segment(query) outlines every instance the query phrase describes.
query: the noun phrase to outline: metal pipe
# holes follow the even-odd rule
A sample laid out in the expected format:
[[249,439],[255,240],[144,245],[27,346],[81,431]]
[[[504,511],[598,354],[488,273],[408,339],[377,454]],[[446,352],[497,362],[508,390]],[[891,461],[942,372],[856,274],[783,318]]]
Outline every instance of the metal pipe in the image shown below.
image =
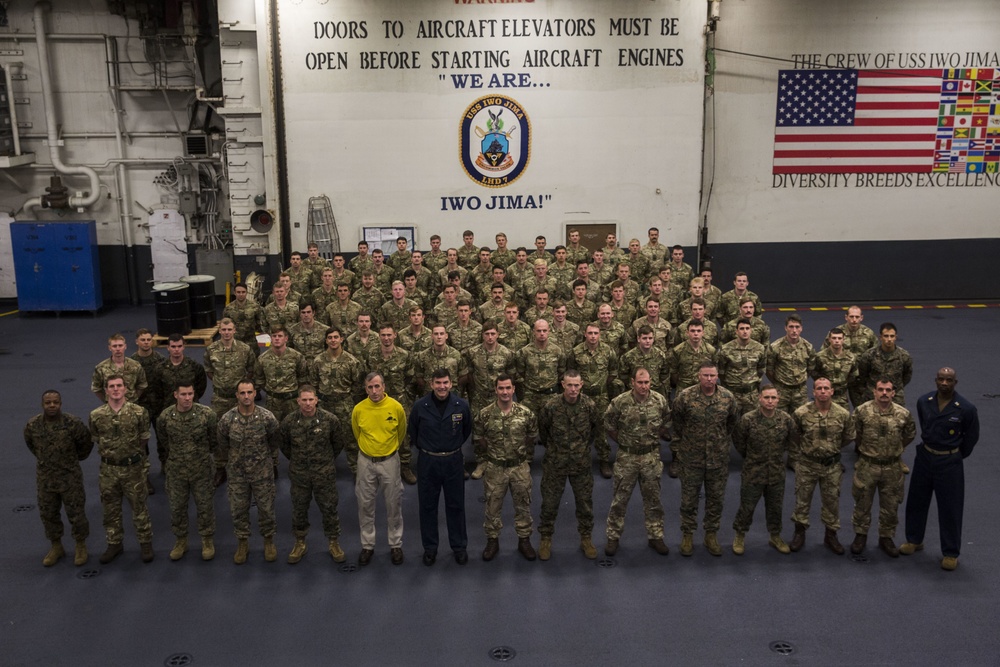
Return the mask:
[[90,180],[90,193],[85,196],[70,196],[69,201],[70,207],[89,207],[96,203],[100,196],[100,180],[96,171],[90,167],[67,165],[61,159],[58,143],[59,139],[55,105],[55,99],[52,87],[47,39],[44,22],[46,13],[50,8],[49,2],[38,2],[34,9],[35,34],[38,46],[39,65],[51,162],[59,172],[69,175],[84,175]]
[[[117,195],[116,200],[125,255],[127,289],[130,305],[139,305],[140,301],[137,285],[138,279],[135,268],[134,245],[131,232],[131,217],[130,208],[128,204],[131,200],[129,181],[124,163],[118,162],[115,167],[117,186]],[[121,126],[120,119],[116,117],[115,130],[116,145],[120,159],[125,159],[125,144]],[[114,37],[108,36],[105,40],[106,61],[110,62],[117,57],[117,43]],[[114,87],[119,83],[117,69],[108,68],[107,72],[109,92],[114,100]]]

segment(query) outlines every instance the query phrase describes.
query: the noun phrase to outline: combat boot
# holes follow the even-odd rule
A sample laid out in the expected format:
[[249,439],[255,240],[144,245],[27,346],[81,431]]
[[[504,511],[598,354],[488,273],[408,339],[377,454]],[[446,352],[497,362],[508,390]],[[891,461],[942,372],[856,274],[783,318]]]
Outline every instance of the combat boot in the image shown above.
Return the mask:
[[307,546],[304,538],[296,538],[293,548],[289,554],[287,560],[288,564],[293,564],[298,563],[307,552]]
[[885,552],[889,556],[893,558],[898,558],[899,554],[899,551],[891,537],[880,537],[879,542],[879,548]]
[[339,544],[338,540],[332,537],[329,541],[329,552],[334,562],[341,563],[346,560],[346,556]]
[[534,561],[536,558],[536,553],[530,541],[530,537],[520,537],[518,543],[518,550],[525,559],[529,561]]
[[677,478],[679,474],[679,468],[677,460],[675,454],[668,465],[667,470],[668,476],[671,478]]
[[175,544],[169,554],[169,558],[173,561],[180,560],[186,553],[188,549],[187,537],[177,537]]
[[795,525],[795,530],[792,541],[789,545],[790,552],[798,552],[803,548],[805,541],[805,537],[807,525],[796,522]]
[[85,541],[81,540],[76,542],[75,546],[74,563],[75,566],[81,566],[86,564],[89,560],[89,556]]
[[745,552],[745,533],[741,532],[737,532],[735,535],[732,547],[734,554],[739,555],[743,555]]
[[154,559],[154,553],[151,542],[140,543],[140,556],[143,563],[151,563]]
[[108,564],[124,552],[122,543],[109,543],[104,553],[99,558],[99,562],[102,564]]
[[498,553],[499,549],[498,538],[487,538],[486,546],[482,554],[482,559],[485,561],[490,561],[494,559]]
[[856,537],[852,543],[850,549],[852,554],[857,555],[862,553],[867,543],[867,534],[856,533]]
[[661,555],[665,556],[669,554],[669,549],[665,543],[662,538],[652,538],[648,540],[648,546]]
[[548,561],[551,557],[551,549],[552,543],[551,536],[543,536],[541,539],[540,545],[538,553],[538,558],[543,561]]
[[769,544],[782,554],[789,554],[791,551],[789,545],[786,544],[779,533],[774,533],[770,535]]
[[417,479],[415,475],[409,466],[405,466],[401,468],[401,478],[406,484],[410,485],[414,485],[417,483]]
[[606,556],[612,557],[615,556],[619,547],[619,540],[608,538],[606,546],[604,550]]
[[596,547],[593,545],[590,534],[586,535],[581,535],[580,547],[586,558],[591,559],[595,559],[597,554]]
[[65,551],[60,540],[53,540],[50,548],[43,560],[43,566],[48,567],[54,566],[59,560],[65,556]]
[[722,556],[722,549],[719,543],[715,532],[706,532],[704,542],[704,544],[710,553],[714,556]]
[[212,536],[206,536],[202,538],[202,543],[201,556],[204,561],[208,561],[214,559],[215,555],[215,551],[214,540]]
[[610,462],[606,461],[601,461],[599,467],[601,476],[605,479],[610,479],[613,475],[613,470]]
[[680,552],[682,556],[689,556],[693,555],[693,534],[686,532],[682,534],[682,539],[680,547]]
[[235,564],[241,565],[247,562],[248,554],[248,538],[238,538],[238,545],[233,559]]
[[227,469],[224,467],[220,467],[216,469],[216,471],[213,480],[213,484],[215,488],[217,488],[227,481],[228,474],[227,473]]
[[275,545],[273,536],[264,538],[264,558],[266,562],[274,562],[277,558],[277,550]]
[[900,554],[905,555],[911,555],[918,551],[925,549],[923,543],[916,543],[906,542],[900,546],[899,549]]
[[838,555],[841,555],[845,552],[844,548],[840,542],[836,530],[828,527],[825,532],[824,543],[832,552]]
[[485,471],[485,464],[480,461],[470,476],[472,480],[478,480],[482,478]]

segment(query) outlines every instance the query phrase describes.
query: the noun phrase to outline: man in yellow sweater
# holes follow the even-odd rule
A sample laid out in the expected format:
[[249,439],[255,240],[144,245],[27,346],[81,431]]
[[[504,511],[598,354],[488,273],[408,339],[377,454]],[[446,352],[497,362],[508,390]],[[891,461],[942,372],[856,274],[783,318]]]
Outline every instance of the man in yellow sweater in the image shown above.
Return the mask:
[[402,546],[403,523],[401,506],[402,488],[398,450],[406,435],[407,427],[406,414],[400,403],[385,394],[385,383],[381,374],[372,372],[365,377],[365,387],[368,397],[354,407],[351,420],[353,432],[359,448],[358,464],[355,489],[358,506],[361,541],[359,565],[367,566],[373,557],[376,536],[375,525],[375,508],[377,491],[382,488],[386,509],[391,562],[396,566],[404,561]]

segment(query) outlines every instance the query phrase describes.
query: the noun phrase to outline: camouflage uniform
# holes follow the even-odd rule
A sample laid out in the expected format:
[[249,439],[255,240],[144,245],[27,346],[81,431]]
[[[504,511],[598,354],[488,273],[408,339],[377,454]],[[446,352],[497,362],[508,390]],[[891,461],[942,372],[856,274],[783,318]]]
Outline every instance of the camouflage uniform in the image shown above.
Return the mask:
[[[763,307],[758,295],[749,290],[744,291],[743,295],[737,295],[734,289],[721,294],[716,311],[719,320],[725,322],[740,318],[740,306],[743,299],[749,297],[755,305],[755,313],[758,317],[763,311]],[[757,341],[763,343],[766,341]]]
[[665,435],[670,424],[671,414],[669,401],[661,394],[652,390],[644,401],[638,403],[632,390],[612,399],[604,417],[606,430],[617,434],[618,449],[613,468],[613,496],[608,516],[606,534],[608,540],[619,540],[623,530],[627,506],[637,482],[642,496],[646,532],[649,539],[662,539],[664,528],[664,513],[660,497],[660,480],[663,469],[659,451],[659,439]]
[[567,304],[567,320],[575,324],[583,331],[588,324],[597,319],[597,305],[588,299],[584,299],[583,305],[577,305],[575,300],[570,300]]
[[261,315],[261,325],[263,330],[267,333],[271,333],[280,327],[287,329],[299,319],[299,312],[298,303],[288,298],[283,308],[273,302],[266,304]]
[[531,327],[521,320],[517,320],[514,325],[510,325],[505,319],[497,323],[498,339],[499,343],[513,351],[519,350],[528,344],[532,338],[532,332]]
[[722,346],[717,355],[719,382],[733,393],[737,400],[742,415],[755,409],[758,404],[760,381],[765,372],[768,348],[751,338],[746,345],[741,345],[739,340],[733,340]]
[[592,280],[602,286],[605,286],[614,280],[615,274],[610,258],[606,256],[603,265],[599,268],[592,262],[589,268],[589,275]]
[[453,271],[457,271],[460,277],[460,281],[464,286],[468,270],[465,268],[458,265],[454,268],[448,267],[447,265],[437,272],[438,280],[437,288],[434,290],[435,294],[440,294],[444,287],[450,284],[447,275]]
[[437,253],[427,252],[423,254],[423,266],[433,273],[436,276],[440,270],[447,265],[447,253],[442,251]]
[[550,293],[550,299],[568,299],[571,293],[569,285],[575,275],[575,266],[567,262],[563,266],[559,266],[557,262],[553,262],[548,268],[547,276],[555,279],[556,283],[555,291]]
[[[719,334],[717,325],[706,317],[702,322],[704,334],[701,340],[718,348]],[[675,346],[688,340],[688,326],[694,319],[689,317],[678,324],[671,333],[671,341]]]
[[127,401],[117,413],[106,403],[90,413],[89,427],[91,438],[96,442],[101,461],[99,473],[99,488],[103,511],[103,521],[109,546],[123,542],[122,500],[124,496],[132,508],[132,516],[138,540],[141,544],[150,543],[152,539],[152,529],[147,504],[147,479],[149,464],[145,446],[149,436],[150,422],[148,413],[142,407]]
[[671,325],[662,317],[658,317],[656,323],[651,323],[647,316],[642,316],[632,322],[628,329],[630,347],[635,347],[638,336],[638,329],[643,326],[648,326],[653,330],[654,336],[654,346],[659,348],[665,353],[669,352],[668,342],[671,337]]
[[542,499],[539,526],[539,534],[544,537],[552,537],[561,498],[568,478],[574,495],[578,531],[582,537],[590,537],[594,522],[592,497],[593,489],[593,480],[590,443],[603,421],[603,414],[589,397],[581,394],[575,403],[569,404],[562,395],[553,397],[544,404],[538,416],[539,443],[546,448],[542,463],[541,494]]
[[203,396],[207,388],[207,376],[203,366],[186,355],[179,364],[174,364],[168,359],[161,367],[159,373],[159,393],[162,398],[162,402],[157,411],[150,415],[157,415],[165,408],[174,402],[173,392],[178,384],[191,385],[194,389],[196,402]]
[[133,359],[141,364],[147,380],[147,388],[134,402],[147,410],[150,415],[157,415],[167,399],[172,399],[172,393],[165,397],[161,395],[161,382],[160,371],[167,362],[167,358],[153,350],[148,356],[142,356],[137,352],[131,355]]
[[357,317],[363,307],[358,303],[354,301],[349,301],[346,305],[342,305],[338,299],[326,306],[325,317],[330,326],[340,328],[344,337],[349,336],[357,330]]
[[[766,346],[770,345],[770,327],[760,318],[755,316],[750,318],[751,324],[751,339]],[[719,338],[720,342],[724,344],[736,339],[736,330],[739,317],[738,318],[727,321],[723,328]]]
[[630,278],[640,284],[644,283],[648,279],[651,269],[651,265],[648,257],[644,255],[641,252],[636,255],[628,254],[619,262],[629,265],[630,269]]
[[864,391],[863,400],[868,401],[873,399],[877,380],[882,377],[887,377],[892,380],[895,391],[893,402],[901,406],[905,405],[904,388],[912,379],[912,360],[909,353],[905,349],[897,347],[891,352],[887,353],[878,345],[861,355],[857,362],[858,380]]
[[[878,336],[867,326],[859,324],[858,329],[852,332],[846,323],[840,327],[844,333],[844,349],[854,354],[856,363],[864,353],[879,344]],[[864,385],[858,377],[847,386],[852,406],[857,407],[866,401]]]
[[384,264],[380,271],[373,265],[371,269],[374,275],[375,283],[374,287],[384,295],[391,293],[391,285],[397,277],[392,267]]
[[[619,324],[624,328],[630,327],[636,318],[636,308],[631,304],[626,296],[620,306],[611,301],[608,302],[612,308],[613,314],[613,321]],[[626,337],[624,345],[629,346],[629,342]]]
[[228,462],[228,495],[235,535],[239,539],[247,539],[250,535],[250,520],[249,515],[251,496],[255,499],[261,535],[266,538],[273,537],[277,531],[274,507],[276,491],[273,469],[273,460],[277,457],[279,422],[269,410],[256,406],[250,416],[241,415],[238,407],[229,411],[218,422],[218,440],[220,452]]
[[532,530],[532,519],[530,509],[532,484],[529,463],[533,456],[533,443],[538,433],[537,418],[531,410],[519,403],[513,403],[509,414],[504,414],[496,402],[481,411],[474,423],[474,437],[477,450],[485,452],[486,463],[483,478],[484,493],[486,500],[484,515],[484,530],[488,539],[497,539],[502,528],[501,512],[504,497],[510,488],[514,509],[515,531],[519,538],[530,537]]
[[119,369],[110,358],[100,362],[94,368],[92,379],[91,390],[96,393],[105,391],[106,379],[112,375],[121,375],[125,383],[126,391],[126,401],[135,402],[144,393],[148,386],[148,382],[142,364],[130,358],[126,357],[123,361],[123,368]]
[[498,324],[503,320],[503,313],[506,304],[504,300],[499,304],[495,304],[492,300],[488,300],[480,305],[478,309],[478,320],[481,324],[492,320]]
[[464,328],[457,322],[453,325],[447,328],[449,339],[449,344],[461,353],[482,341],[482,325],[471,319]]
[[[501,374],[514,375],[514,353],[505,346],[498,344],[492,352],[487,352],[481,343],[463,352],[469,375],[469,386],[470,402],[473,415],[478,415],[483,409],[496,400],[495,385],[496,378]],[[476,451],[477,458],[481,459],[484,453]]]
[[307,359],[311,359],[324,350],[326,346],[325,335],[328,325],[315,320],[311,330],[306,330],[300,321],[288,328],[289,338],[288,346],[300,352]]
[[705,507],[703,526],[706,533],[718,532],[720,524],[728,472],[730,440],[739,418],[737,403],[733,394],[723,387],[717,385],[712,396],[705,396],[699,384],[678,392],[673,405],[674,446],[680,466],[681,492],[680,516],[682,533],[693,533],[697,527],[697,516],[700,490],[704,487]]
[[617,246],[610,248],[607,245],[601,248],[604,253],[604,265],[611,267],[612,273],[616,273],[614,267],[623,260],[626,254],[627,254],[625,250]]
[[[211,400],[211,407],[217,419],[237,405],[236,394],[238,382],[253,379],[256,358],[252,350],[244,342],[234,339],[231,348],[227,351],[221,340],[212,343],[205,349],[203,364],[207,375],[212,375],[213,393]],[[216,468],[225,467],[225,462],[216,451]]]
[[484,288],[488,294],[489,287],[493,284],[493,267],[491,263],[484,269],[481,264],[476,263],[476,266],[469,270],[464,278],[463,283],[468,291],[472,294],[477,296],[483,294]]
[[433,345],[433,341],[430,328],[424,327],[421,328],[421,334],[417,336],[413,334],[411,328],[409,327],[398,333],[396,344],[411,353],[417,353],[427,349]]
[[353,435],[350,418],[354,407],[361,398],[364,384],[365,365],[351,353],[342,350],[340,356],[335,359],[328,350],[314,357],[311,370],[311,384],[316,390],[323,408],[336,416],[339,432],[334,440],[335,455],[339,455],[341,449],[346,449],[346,458],[351,472],[356,472],[357,466],[358,447]]
[[347,267],[356,275],[359,276],[366,270],[374,270],[374,262],[370,254],[364,256],[358,255],[354,257],[347,263]]
[[308,517],[310,502],[314,497],[322,517],[324,534],[330,540],[339,538],[340,532],[336,478],[335,459],[343,444],[339,437],[343,430],[338,417],[322,408],[317,408],[313,416],[307,417],[299,410],[289,415],[281,422],[278,436],[280,449],[289,460],[289,479],[291,484],[292,516],[292,532],[297,539],[304,539],[308,533],[309,523]]
[[839,509],[840,487],[842,475],[840,450],[855,438],[855,429],[849,413],[845,409],[834,403],[826,415],[821,415],[814,402],[810,402],[795,411],[793,415],[799,442],[795,465],[795,487],[796,503],[792,519],[794,523],[808,527],[812,496],[817,482],[820,487],[822,507],[821,520],[826,527],[835,531],[840,528]]
[[[491,251],[491,264],[497,268],[502,268],[506,271],[508,267],[516,262],[516,252],[509,248],[502,250],[498,249]],[[425,264],[426,262],[426,254],[425,256]]]
[[[633,308],[633,313],[630,319],[626,321],[622,321],[616,316],[616,321],[620,321],[625,327],[636,319],[635,310],[638,306],[642,290],[639,284],[630,277],[624,284],[624,302]],[[612,302],[612,289],[610,283],[604,287],[604,300],[610,303]]]
[[[413,363],[414,357],[398,346],[394,346],[390,355],[387,359],[379,348],[367,358],[367,372],[380,372],[384,381],[385,393],[399,402],[405,413],[409,415],[413,402],[414,370]],[[403,443],[398,448],[401,467],[408,467],[412,459],[411,447],[408,439],[404,439]]]
[[226,305],[223,312],[223,318],[229,318],[233,320],[236,329],[235,338],[247,344],[256,355],[259,348],[255,333],[262,328],[262,310],[258,303],[248,298],[241,304],[235,300]]
[[524,313],[524,318],[529,327],[532,327],[537,320],[542,319],[552,325],[554,321],[554,309],[549,305],[541,312],[536,305],[531,307]]
[[583,341],[583,333],[580,327],[572,322],[565,320],[561,329],[557,328],[554,321],[550,327],[549,340],[568,353],[572,351],[575,346]]
[[406,269],[410,268],[412,263],[411,258],[412,253],[408,250],[401,251],[397,250],[388,257],[385,262],[387,265],[393,268],[397,275],[401,275]]
[[618,374],[618,355],[600,341],[596,350],[590,351],[585,342],[574,347],[567,361],[567,368],[577,370],[580,374],[583,384],[582,393],[593,400],[598,412],[601,416],[594,431],[594,442],[599,462],[610,463],[610,446],[608,442],[603,417],[610,402],[610,396],[615,396],[622,391]]
[[589,260],[591,259],[591,251],[584,246],[580,245],[574,248],[571,244],[566,246],[567,258],[567,263],[575,267],[578,262]]
[[682,291],[686,291],[689,286],[694,274],[692,267],[688,264],[682,261],[679,265],[670,260],[665,264],[671,267],[671,282],[679,287]]
[[558,384],[566,367],[566,356],[561,348],[552,342],[547,342],[544,348],[540,350],[533,341],[515,352],[515,370],[519,400],[535,414],[549,397],[559,391]]
[[341,284],[346,285],[353,290],[360,281],[360,278],[353,272],[345,268],[342,273],[338,275],[336,268],[334,268],[333,283],[336,286]]
[[[300,352],[287,348],[279,357],[271,347],[256,360],[254,374],[256,386],[263,389],[267,394],[266,406],[276,419],[282,418],[298,408],[296,400],[299,386],[307,382],[310,370],[308,361]],[[277,462],[277,456],[275,452],[275,465]]]
[[370,332],[367,341],[363,343],[360,338],[359,332],[354,332],[347,337],[343,345],[344,349],[355,357],[360,361],[365,362],[370,355],[378,352],[380,346],[380,342],[377,334]]
[[540,280],[533,274],[523,281],[521,297],[524,304],[534,304],[536,292],[543,287],[548,290],[550,302],[556,298],[556,293],[559,284],[556,278],[548,274],[543,280]]
[[312,290],[316,287],[315,280],[315,272],[309,267],[301,264],[298,270],[290,268],[287,270],[292,282],[292,289],[301,294],[310,294]]
[[166,487],[170,507],[172,531],[177,538],[186,538],[188,534],[188,500],[193,496],[197,513],[197,533],[204,538],[213,536],[215,532],[214,491],[213,477],[215,469],[213,453],[216,447],[218,420],[212,408],[195,402],[189,411],[179,412],[176,405],[165,408],[157,418],[156,425],[158,445],[162,445],[168,455],[166,466]]
[[61,506],[65,506],[66,515],[71,527],[71,534],[75,541],[82,542],[89,536],[89,523],[85,512],[86,503],[83,473],[79,462],[87,458],[93,448],[93,441],[87,428],[79,418],[67,413],[61,413],[56,419],[48,420],[43,413],[29,419],[24,429],[24,440],[29,450],[36,457],[36,474],[38,506],[46,537],[52,543],[61,539],[64,529],[60,513]]
[[536,250],[528,254],[527,260],[529,264],[533,265],[536,260],[540,259],[548,265],[552,264],[555,260],[554,256],[549,251],[545,250],[540,251],[536,249]]
[[400,331],[409,326],[409,313],[410,309],[417,305],[413,300],[404,297],[402,305],[398,305],[391,299],[385,302],[379,310],[378,315],[378,325],[391,324],[395,331]]
[[468,247],[464,244],[457,249],[457,263],[468,270],[472,270],[475,265],[479,263],[479,248],[475,246]]
[[654,244],[647,242],[642,248],[641,252],[647,257],[650,262],[651,266],[659,267],[669,260],[671,250],[665,245],[658,242]]
[[366,311],[371,314],[377,313],[386,300],[384,295],[378,290],[373,287],[370,291],[362,287],[353,293],[351,300],[361,305],[362,310]]
[[855,503],[853,515],[854,533],[867,535],[871,522],[871,514],[876,489],[879,495],[879,538],[894,538],[898,520],[898,507],[902,500],[904,492],[904,475],[901,462],[902,451],[916,436],[915,422],[907,409],[894,403],[888,411],[883,414],[875,401],[869,401],[858,407],[853,416],[853,421],[856,429],[859,458],[855,466],[852,490]]
[[813,346],[805,338],[800,338],[798,343],[792,346],[785,336],[771,343],[767,363],[766,375],[779,390],[779,400],[778,409],[791,413],[806,403],[806,381],[815,364],[815,352]]
[[733,435],[734,447],[744,459],[741,473],[740,506],[734,519],[733,528],[736,533],[746,533],[751,525],[754,511],[761,497],[764,497],[766,527],[770,535],[779,534],[781,530],[783,500],[785,488],[785,456],[788,450],[793,447],[797,436],[793,419],[784,411],[776,410],[772,417],[766,417],[758,408],[743,414]]
[[834,392],[832,400],[842,407],[848,409],[848,387],[856,382],[857,372],[856,360],[853,354],[845,350],[839,358],[833,354],[832,348],[824,348],[816,355],[814,367],[811,372],[813,379],[824,377],[830,380]]
[[443,300],[432,309],[432,314],[436,320],[436,324],[449,328],[455,325],[457,321],[457,301],[451,305]]
[[531,264],[525,264],[523,268],[515,262],[506,267],[506,282],[510,284],[515,290],[515,295],[514,299],[523,311],[527,305],[522,298],[524,282],[529,277],[533,277],[533,270]]
[[453,347],[446,345],[443,352],[437,352],[433,346],[413,356],[412,360],[414,380],[419,393],[430,391],[430,381],[434,371],[441,367],[448,370],[453,387],[457,387],[460,379],[467,374],[466,362],[461,353]]
[[643,353],[639,347],[631,349],[620,358],[618,366],[619,383],[618,388],[620,392],[628,387],[636,369],[640,367],[645,368],[650,374],[652,391],[665,395],[669,395],[669,374],[666,355],[659,349],[654,346],[650,348],[649,353]]
[[601,331],[600,336],[600,341],[608,346],[617,354],[624,354],[628,349],[626,342],[626,333],[623,325],[613,319],[606,328],[599,320],[596,322]]
[[699,368],[702,363],[706,361],[716,362],[717,358],[717,351],[715,347],[703,341],[697,350],[688,342],[683,342],[672,348],[667,359],[667,365],[671,378],[671,384],[675,387],[677,392],[697,384]]

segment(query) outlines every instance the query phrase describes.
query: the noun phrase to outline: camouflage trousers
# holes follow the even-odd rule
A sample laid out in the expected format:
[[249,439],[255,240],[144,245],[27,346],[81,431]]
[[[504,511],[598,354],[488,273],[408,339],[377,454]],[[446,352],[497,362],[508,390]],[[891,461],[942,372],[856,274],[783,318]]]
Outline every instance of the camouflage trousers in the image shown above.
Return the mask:
[[727,467],[710,468],[682,464],[680,472],[681,487],[680,520],[682,533],[694,533],[697,527],[697,516],[699,504],[699,493],[704,487],[705,503],[703,527],[706,532],[717,532],[720,526],[726,485],[729,471]]
[[[217,419],[221,419],[223,415],[237,405],[237,401],[235,397],[231,398],[226,398],[214,392],[210,402],[210,406],[214,413]],[[216,468],[225,468],[227,461],[221,450],[221,447],[217,447],[214,456],[214,460]]]
[[766,526],[769,534],[780,533],[782,520],[782,509],[785,486],[785,482],[783,478],[779,482],[771,484],[748,483],[745,479],[741,480],[740,497],[740,506],[734,519],[733,527],[734,531],[744,533],[748,531],[752,523],[754,511],[760,499],[764,498]]
[[[410,467],[412,459],[412,450],[409,435],[407,434],[403,442],[398,449],[398,453],[401,467]],[[409,397],[396,397],[403,408],[406,415],[409,416],[412,408],[413,402]],[[347,422],[350,426],[350,421]]]
[[85,509],[86,502],[82,470],[77,469],[71,473],[60,472],[56,474],[39,471],[36,477],[38,506],[46,537],[50,541],[57,541],[63,536],[64,526],[61,517],[61,507],[65,507],[66,515],[71,527],[71,534],[76,541],[84,541],[89,535],[89,524]]
[[[779,400],[777,409],[783,410],[791,416],[797,408],[805,405],[807,401],[806,384],[793,386],[789,385],[775,384],[774,386],[778,388],[779,394]],[[797,449],[793,448],[789,450],[787,457],[790,464],[794,465],[799,460]]]
[[865,402],[865,387],[861,385],[852,384],[848,386],[848,394],[852,405],[856,408]]
[[[166,449],[161,443],[160,433],[156,427],[156,420],[160,412],[172,403],[162,404],[158,403],[154,405],[141,399],[137,404],[146,409],[149,415],[151,423],[153,427],[153,431],[156,436],[156,447],[157,457],[160,463],[161,470],[163,470],[167,459],[168,453]],[[149,454],[149,446],[147,441],[146,450],[147,457]]]
[[258,465],[247,467],[238,463],[231,463],[228,467],[228,480],[227,489],[235,535],[239,539],[247,539],[251,535],[249,514],[251,497],[256,500],[259,528],[262,537],[272,537],[276,534],[275,504],[276,488],[272,466],[267,465],[266,460]]
[[188,512],[189,500],[193,496],[196,509],[198,534],[204,537],[213,536],[215,531],[214,490],[213,477],[214,471],[211,459],[207,458],[197,465],[188,464],[184,465],[171,461],[166,463],[166,489],[170,508],[172,533],[179,538],[188,536],[189,520]]
[[291,484],[292,518],[292,528],[295,538],[305,538],[309,528],[308,514],[311,501],[314,497],[322,518],[324,535],[329,539],[339,538],[340,532],[340,524],[338,512],[338,493],[336,485],[336,470],[331,466],[320,470],[314,469],[306,469],[292,462],[289,467],[289,479]]
[[834,393],[832,399],[834,403],[850,411],[850,408],[848,404],[849,396],[846,385],[843,387],[834,387]]
[[758,406],[760,393],[759,388],[755,387],[748,391],[732,391],[733,394],[736,399],[739,412],[741,416],[757,408]]
[[[266,398],[266,408],[273,413],[279,424],[288,415],[294,412],[298,409],[297,399],[282,399],[276,398],[268,394]],[[279,450],[275,449],[272,453],[272,458],[275,468],[279,463]]]
[[852,491],[855,503],[853,515],[854,532],[861,534],[867,534],[870,527],[873,504],[876,489],[879,495],[879,537],[894,537],[898,523],[898,509],[904,494],[904,475],[899,460],[883,465],[874,463],[864,458],[860,458],[856,463]]
[[[487,407],[491,404],[496,401],[495,391],[488,394],[474,391],[470,403],[471,413],[474,421],[477,420],[481,410]],[[474,455],[477,463],[486,463],[486,442],[473,439],[474,445]]]
[[606,393],[598,395],[590,396],[594,402],[599,414],[601,417],[598,421],[598,426],[595,430],[594,437],[594,447],[597,454],[598,461],[602,463],[610,463],[611,457],[610,445],[607,437],[605,424],[603,416],[606,412],[610,402]]
[[574,494],[578,532],[583,536],[591,536],[594,523],[592,494],[594,484],[590,458],[572,469],[543,465],[541,483],[541,509],[538,533],[544,537],[553,535],[555,522],[567,479]]
[[812,498],[816,485],[819,484],[821,497],[821,521],[828,528],[837,531],[840,527],[839,509],[840,489],[842,475],[841,464],[837,462],[830,465],[824,465],[802,458],[795,463],[795,509],[792,516],[792,522],[808,527]]
[[487,461],[483,478],[484,494],[486,498],[484,516],[484,529],[487,538],[498,538],[502,527],[501,512],[504,499],[509,488],[513,500],[515,531],[518,537],[529,537],[532,532],[532,518],[530,510],[532,483],[529,462],[511,467],[504,467]]
[[541,408],[554,394],[548,394],[540,393],[529,390],[522,390],[523,395],[519,396],[519,402],[524,406],[528,408],[537,416],[540,412]]
[[660,498],[660,481],[663,469],[663,464],[658,451],[640,455],[634,455],[619,449],[613,468],[613,496],[608,516],[606,533],[609,540],[619,540],[623,530],[627,506],[637,482],[638,482],[643,504],[646,532],[649,539],[662,539],[664,528],[664,512]]
[[147,476],[149,472],[148,458],[138,464],[125,466],[114,466],[102,463],[99,470],[99,489],[103,510],[103,520],[108,544],[121,544],[124,538],[123,523],[122,500],[127,500],[132,510],[132,517],[139,543],[147,543],[152,541],[152,529],[147,504]]
[[358,446],[353,434],[351,420],[354,404],[349,401],[331,401],[323,401],[320,406],[333,413],[338,418],[337,441],[335,456],[339,456],[340,452],[344,450],[349,469],[355,476],[357,472]]

